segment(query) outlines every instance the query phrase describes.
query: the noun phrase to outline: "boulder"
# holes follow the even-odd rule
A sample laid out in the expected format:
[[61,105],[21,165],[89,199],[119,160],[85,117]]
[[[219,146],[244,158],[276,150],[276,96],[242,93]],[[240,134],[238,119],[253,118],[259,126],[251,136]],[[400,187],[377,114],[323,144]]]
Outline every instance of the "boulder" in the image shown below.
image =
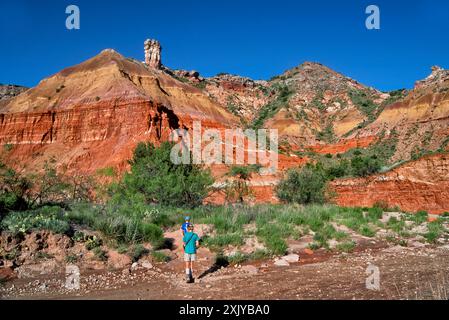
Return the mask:
[[19,279],[26,278],[32,278],[41,275],[48,275],[53,274],[65,271],[62,267],[58,265],[56,261],[52,259],[53,260],[47,260],[41,263],[37,264],[24,265],[17,268],[16,271]]
[[291,254],[287,255],[283,257],[282,256],[282,260],[284,260],[288,262],[289,263],[293,263],[298,262],[300,258],[298,254]]
[[313,255],[314,253],[314,251],[308,248],[306,248],[305,250],[304,248],[304,253],[306,253],[308,255]]
[[116,251],[111,249],[108,253],[108,264],[114,269],[122,269],[130,266],[132,262],[130,257],[129,256],[124,254],[120,254]]
[[282,267],[286,267],[290,266],[289,262],[285,260],[281,259],[277,260],[274,263],[275,266]]
[[243,271],[250,274],[257,274],[259,271],[260,270],[256,267],[252,265],[245,265],[247,266],[242,266],[241,269]]
[[141,261],[141,266],[146,269],[153,269],[153,265],[148,261],[143,261],[142,263]]

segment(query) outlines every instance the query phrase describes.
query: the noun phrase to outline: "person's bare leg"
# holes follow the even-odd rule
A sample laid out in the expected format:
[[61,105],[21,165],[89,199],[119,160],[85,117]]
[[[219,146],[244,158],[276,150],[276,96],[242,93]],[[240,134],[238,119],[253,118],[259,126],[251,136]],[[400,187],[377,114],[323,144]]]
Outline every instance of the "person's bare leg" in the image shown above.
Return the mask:
[[193,268],[194,262],[192,261],[190,261],[190,267],[192,278],[193,276],[193,271],[194,269]]
[[190,265],[189,261],[185,261],[185,269],[186,279],[189,280],[190,278],[191,268],[190,270]]

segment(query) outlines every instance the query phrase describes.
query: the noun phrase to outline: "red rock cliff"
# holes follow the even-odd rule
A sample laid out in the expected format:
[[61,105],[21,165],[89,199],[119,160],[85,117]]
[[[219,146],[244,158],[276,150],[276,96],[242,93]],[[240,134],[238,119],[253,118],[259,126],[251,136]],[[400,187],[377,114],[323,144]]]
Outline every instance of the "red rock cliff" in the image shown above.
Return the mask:
[[233,127],[238,123],[237,118],[211,100],[198,89],[180,82],[160,71],[133,60],[125,58],[113,50],[106,50],[97,56],[77,66],[68,68],[53,76],[44,80],[36,87],[29,90],[0,106],[0,144],[12,145],[9,151],[1,150],[3,159],[9,164],[27,168],[31,170],[41,168],[44,161],[52,156],[56,157],[59,165],[67,166],[71,169],[89,173],[108,166],[124,168],[137,143],[141,141],[149,141],[158,142],[167,140],[171,131],[178,128],[191,128],[193,120],[199,120],[204,128],[224,128]]
[[377,202],[385,202],[392,207],[398,206],[403,210],[414,212],[421,210],[425,210],[431,213],[438,214],[445,212],[449,212],[449,154],[440,154],[425,157],[417,161],[409,162],[386,173],[361,179],[348,179],[335,181],[332,185],[337,193],[336,203],[343,206],[372,206]]

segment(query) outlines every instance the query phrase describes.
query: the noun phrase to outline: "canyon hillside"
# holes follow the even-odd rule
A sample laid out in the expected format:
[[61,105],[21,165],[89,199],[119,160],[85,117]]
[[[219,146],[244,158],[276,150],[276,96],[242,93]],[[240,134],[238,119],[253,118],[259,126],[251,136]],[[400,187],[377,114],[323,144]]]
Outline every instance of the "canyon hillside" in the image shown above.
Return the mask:
[[[125,57],[113,50],[107,49],[90,59],[42,80],[36,87],[28,89],[16,86],[0,86],[0,131],[1,157],[6,163],[22,170],[39,170],[45,161],[53,157],[57,160],[58,166],[67,168],[71,172],[90,174],[107,167],[113,167],[121,171],[126,170],[133,150],[139,141],[159,143],[168,140],[171,131],[179,128],[191,130],[193,121],[200,120],[204,128],[215,128],[221,130],[228,128],[266,128],[279,130],[280,172],[268,177],[253,177],[253,185],[259,202],[277,202],[272,190],[288,168],[297,167],[320,156],[337,157],[356,150],[382,146],[386,165],[382,173],[362,178],[347,177],[332,182],[338,204],[350,206],[368,206],[382,201],[409,211],[428,210],[434,213],[449,211],[447,188],[449,181],[449,164],[446,154],[449,142],[449,71],[434,66],[429,78],[417,82],[413,89],[382,92],[353,80],[318,63],[306,62],[269,80],[255,80],[236,75],[222,74],[207,78],[196,71],[173,70],[162,64],[160,43],[154,40],[146,40],[145,45],[145,62]],[[228,168],[218,165],[214,173],[220,181]]]

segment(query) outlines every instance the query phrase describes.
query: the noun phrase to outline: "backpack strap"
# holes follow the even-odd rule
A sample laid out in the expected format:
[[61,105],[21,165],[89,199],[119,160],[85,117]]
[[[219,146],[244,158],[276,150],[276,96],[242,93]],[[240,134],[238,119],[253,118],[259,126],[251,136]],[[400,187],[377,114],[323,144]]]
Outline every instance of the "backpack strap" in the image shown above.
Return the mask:
[[193,233],[190,238],[185,244],[186,247],[190,242],[192,239],[194,235]]

